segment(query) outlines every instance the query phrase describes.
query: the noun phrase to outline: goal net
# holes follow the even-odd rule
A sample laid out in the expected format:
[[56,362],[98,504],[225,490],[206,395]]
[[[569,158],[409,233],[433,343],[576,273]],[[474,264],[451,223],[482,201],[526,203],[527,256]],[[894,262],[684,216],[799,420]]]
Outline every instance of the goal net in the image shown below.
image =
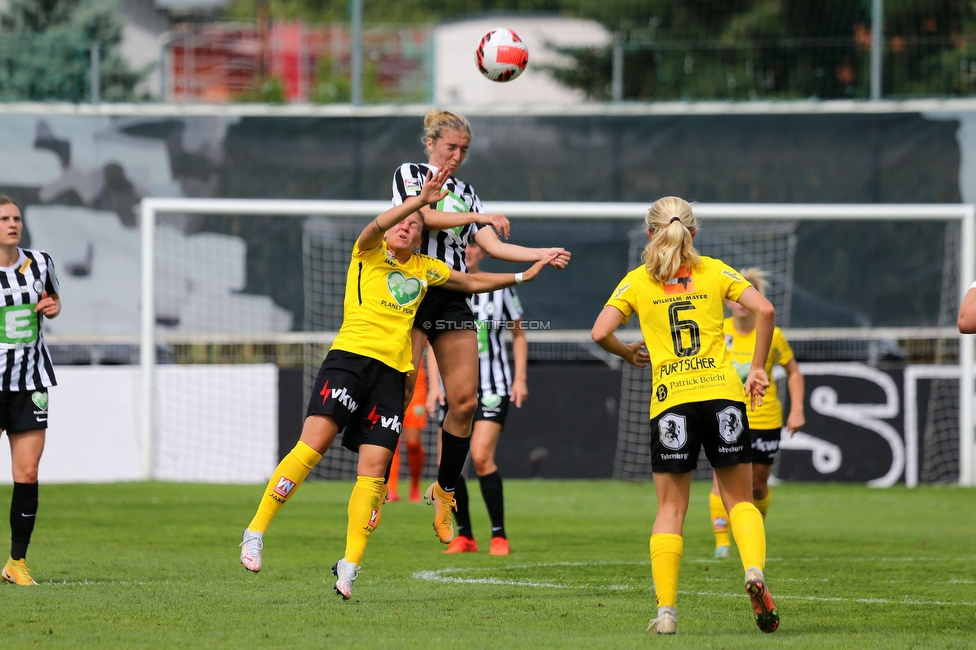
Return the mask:
[[[341,323],[344,287],[352,244],[368,221],[388,207],[387,202],[148,199],[142,203],[142,245],[140,354],[144,475],[157,479],[263,481],[298,437],[311,383]],[[695,242],[701,252],[740,268],[760,267],[769,273],[769,298],[800,362],[854,361],[876,366],[888,363],[921,364],[933,370],[912,374],[915,426],[908,426],[908,373],[906,379],[905,439],[914,434],[918,449],[906,448],[905,480],[964,483],[971,474],[972,405],[959,398],[973,367],[971,341],[953,332],[962,283],[972,279],[971,214],[969,206],[790,206],[702,204],[695,207],[702,226]],[[649,373],[622,364],[590,341],[588,330],[619,277],[637,265],[645,241],[642,204],[495,203],[491,208],[513,219],[513,242],[530,246],[561,244],[573,251],[573,262],[565,272],[547,273],[519,290],[548,326],[528,332],[530,363],[598,362],[622,369],[614,477],[628,479],[649,478]],[[920,228],[919,237],[939,236],[937,271],[917,269],[918,259],[904,259],[885,272],[905,276],[904,310],[856,309],[823,299],[832,293],[809,283],[812,268],[822,264],[832,282],[846,282],[835,293],[864,298],[889,290],[891,283],[876,283],[868,244],[862,259],[832,255],[833,250],[873,231],[882,239],[887,231],[907,226]],[[356,457],[336,442],[315,470],[313,477],[343,479],[355,476]],[[426,435],[428,476],[436,472],[436,422],[430,421]],[[927,302],[911,298],[919,287],[938,295]],[[621,335],[633,339],[640,335],[634,318]],[[487,263],[486,270],[512,269]]]
[[[803,370],[804,362],[859,362],[881,367],[911,364],[935,364],[906,374],[905,405],[905,481],[911,486],[919,481],[972,483],[972,413],[960,399],[960,358],[972,375],[972,349],[962,350],[955,324],[960,295],[960,277],[971,277],[971,252],[963,246],[962,229],[968,218],[968,206],[950,207],[914,206],[793,206],[700,205],[695,209],[701,229],[694,243],[702,254],[719,258],[735,268],[757,267],[769,273],[767,296],[777,310],[777,318]],[[845,327],[791,327],[794,321],[793,301],[799,296],[809,303],[808,291],[794,285],[794,260],[811,257],[809,251],[798,251],[798,224],[816,221],[820,237],[844,237],[847,229],[841,226],[864,222],[880,233],[902,221],[939,223],[943,228],[942,258],[937,261],[937,287],[934,314],[908,308],[897,326],[880,327],[863,317]],[[624,366],[619,433],[614,473],[617,478],[646,479],[651,478],[648,410],[653,380],[648,371]],[[642,225],[634,229],[629,256],[631,266],[637,266],[647,240]],[[781,449],[817,449],[805,434],[793,439],[784,430]],[[823,260],[824,264],[843,263],[868,280],[869,269],[853,260]],[[920,275],[912,260],[888,271],[908,278]],[[711,469],[702,451],[694,478],[710,478]],[[779,382],[779,395],[788,397],[784,371],[779,368],[771,380]],[[888,486],[900,477],[893,474],[871,483]],[[806,305],[800,321],[814,322]],[[924,393],[918,390],[918,382],[925,382]],[[814,307],[830,309],[830,304]]]

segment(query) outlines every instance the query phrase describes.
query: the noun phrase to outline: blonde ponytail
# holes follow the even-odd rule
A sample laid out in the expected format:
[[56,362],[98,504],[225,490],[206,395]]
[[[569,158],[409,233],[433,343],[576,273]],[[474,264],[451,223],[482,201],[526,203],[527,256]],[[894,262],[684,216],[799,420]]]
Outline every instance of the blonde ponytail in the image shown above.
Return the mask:
[[692,270],[701,264],[700,255],[693,245],[693,235],[697,228],[697,222],[689,203],[683,199],[671,196],[659,199],[649,208],[645,216],[645,224],[653,234],[645,248],[642,257],[646,270],[652,279],[663,282],[674,278],[682,264]]

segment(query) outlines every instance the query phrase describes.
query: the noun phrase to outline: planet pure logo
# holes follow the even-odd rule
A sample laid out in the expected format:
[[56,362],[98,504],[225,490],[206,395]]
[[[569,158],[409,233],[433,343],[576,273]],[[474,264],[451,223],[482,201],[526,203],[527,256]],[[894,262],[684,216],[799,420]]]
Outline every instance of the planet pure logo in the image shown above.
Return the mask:
[[48,406],[49,398],[47,392],[36,391],[32,393],[31,398],[33,402],[39,410],[46,411]]
[[408,305],[417,299],[421,292],[422,288],[420,281],[413,277],[408,278],[398,271],[393,271],[388,274],[387,279],[388,288],[392,296],[400,306]]

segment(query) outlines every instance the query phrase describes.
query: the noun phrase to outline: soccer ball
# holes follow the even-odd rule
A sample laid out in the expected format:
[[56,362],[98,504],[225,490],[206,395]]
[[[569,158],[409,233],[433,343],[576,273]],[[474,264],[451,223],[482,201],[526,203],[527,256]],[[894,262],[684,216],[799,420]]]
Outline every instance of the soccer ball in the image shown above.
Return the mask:
[[528,60],[528,52],[525,44],[516,33],[511,30],[503,28],[499,28],[486,33],[482,38],[476,51],[476,61],[479,71],[490,80],[500,82],[505,82],[516,78],[525,70]]

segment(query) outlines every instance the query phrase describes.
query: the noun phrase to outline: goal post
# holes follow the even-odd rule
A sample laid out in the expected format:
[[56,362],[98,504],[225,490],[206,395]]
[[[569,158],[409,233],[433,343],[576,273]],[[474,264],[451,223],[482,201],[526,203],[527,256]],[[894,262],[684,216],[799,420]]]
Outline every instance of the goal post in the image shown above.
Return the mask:
[[[196,331],[190,326],[174,329],[160,323],[159,301],[169,300],[160,275],[160,221],[182,219],[182,228],[195,217],[310,219],[319,218],[347,226],[311,235],[335,238],[323,260],[311,260],[324,267],[330,284],[322,293],[333,313],[338,307],[340,319],[345,269],[355,233],[370,219],[391,206],[388,201],[346,201],[152,198],[142,200],[140,211],[141,271],[140,353],[142,470],[147,479],[156,478],[154,451],[159,376],[157,345],[229,345],[258,343],[279,346],[306,344],[306,377],[309,365],[318,366],[339,325],[334,314],[327,320],[309,321],[307,304],[304,324],[270,327],[266,318],[247,328],[236,326],[234,313],[224,314],[222,322]],[[792,231],[782,224],[809,221],[938,221],[958,225],[951,289],[955,305],[976,277],[976,210],[972,205],[838,204],[698,204],[693,209],[715,245],[732,243],[734,252],[729,259],[703,247],[702,253],[720,257],[734,266],[764,264],[763,253],[748,240],[760,226],[777,231],[776,255],[785,265],[776,299],[788,307],[784,310],[786,335],[796,340],[825,336],[821,330],[789,328],[789,302],[792,291]],[[639,249],[643,215],[650,203],[488,202],[485,209],[522,222],[512,240],[517,242],[527,223],[537,224],[540,232],[552,233],[555,242],[561,229],[584,228],[582,224],[629,223],[633,250]],[[958,420],[958,483],[974,485],[974,339],[944,327],[915,329],[924,338],[958,341]],[[609,361],[593,343],[580,340],[586,333],[578,330],[528,332],[532,359],[537,352],[549,361],[585,357]],[[882,339],[887,333],[884,328],[832,329],[830,339]],[[913,451],[908,448],[905,478],[909,485],[918,480],[917,467],[910,467]],[[586,258],[574,255],[574,264],[587,264]],[[606,286],[607,294],[619,277],[613,277]],[[621,440],[625,425],[621,409]],[[708,244],[703,235],[695,243]],[[941,377],[947,370],[929,374]],[[646,401],[642,418],[646,423]],[[206,232],[206,226],[193,232]]]

